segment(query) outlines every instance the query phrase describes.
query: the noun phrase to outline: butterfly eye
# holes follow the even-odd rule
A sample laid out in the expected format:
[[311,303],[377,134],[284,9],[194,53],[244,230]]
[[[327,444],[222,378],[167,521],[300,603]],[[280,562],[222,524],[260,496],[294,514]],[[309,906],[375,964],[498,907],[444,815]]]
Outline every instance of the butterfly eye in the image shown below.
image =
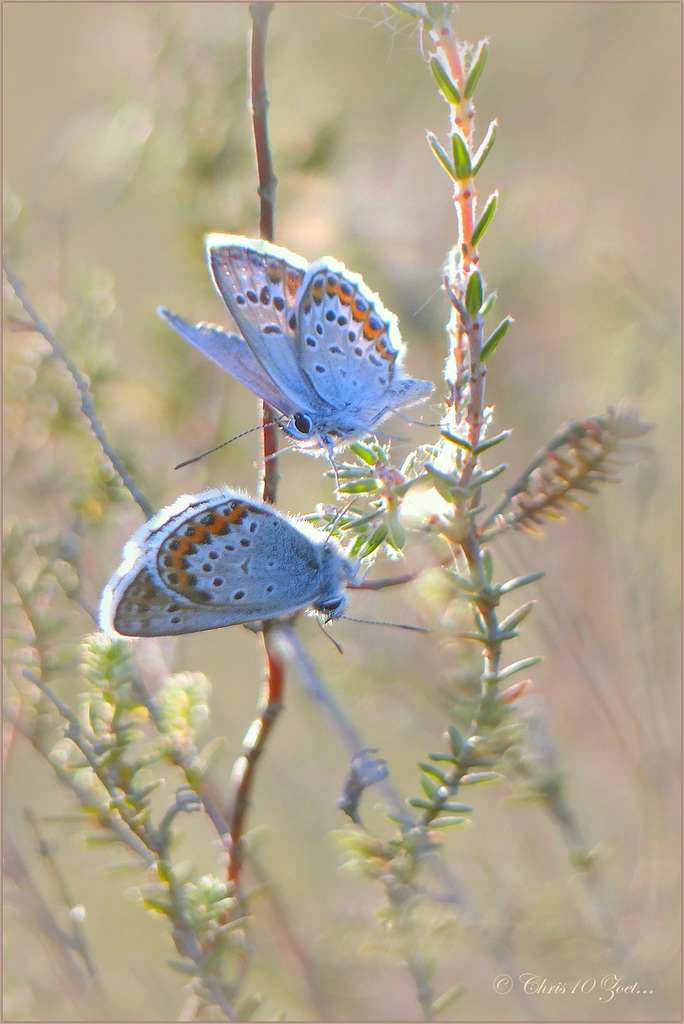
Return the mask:
[[303,413],[298,412],[293,417],[293,422],[297,431],[304,436],[308,436],[311,432],[313,425],[311,418]]
[[337,597],[321,603],[317,606],[320,611],[332,614],[336,611],[344,604],[344,597]]

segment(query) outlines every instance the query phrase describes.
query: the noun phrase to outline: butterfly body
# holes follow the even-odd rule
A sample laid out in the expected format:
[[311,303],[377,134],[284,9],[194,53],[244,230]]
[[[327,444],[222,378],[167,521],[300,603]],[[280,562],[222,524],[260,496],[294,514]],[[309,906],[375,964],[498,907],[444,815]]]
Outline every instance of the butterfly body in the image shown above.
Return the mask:
[[280,514],[271,507],[224,486],[195,495],[185,495],[156,514],[135,533],[124,547],[122,564],[104,589],[100,607],[100,625],[109,635],[134,636],[157,636],[176,635],[290,615],[309,606],[329,619],[341,616],[346,603],[345,586],[355,580],[355,568],[330,539],[309,526]]
[[236,335],[208,323],[192,325],[161,307],[158,312],[182,337],[283,414],[282,427],[300,449],[331,455],[336,446],[369,434],[390,413],[428,396],[434,388],[429,382],[406,377],[401,366],[403,347],[396,319],[358,275],[348,272],[342,263],[327,257],[310,264],[295,254],[266,242],[228,235],[211,234],[206,243],[208,264],[215,284],[241,334]]

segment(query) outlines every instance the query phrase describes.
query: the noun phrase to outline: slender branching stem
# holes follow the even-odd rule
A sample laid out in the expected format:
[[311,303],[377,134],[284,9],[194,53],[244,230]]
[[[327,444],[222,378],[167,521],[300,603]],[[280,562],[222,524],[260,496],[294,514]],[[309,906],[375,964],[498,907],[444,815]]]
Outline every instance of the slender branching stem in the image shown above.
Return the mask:
[[432,984],[415,952],[410,952],[406,959],[406,963],[410,974],[416,989],[416,993],[423,1015],[424,1021],[434,1021],[433,1007],[434,995]]
[[[52,952],[64,994],[73,1002],[76,1019],[84,1019],[82,1001],[89,988],[94,985],[109,1014],[113,1013],[97,980],[95,971],[84,948],[84,941],[78,937],[75,920],[79,915],[71,915],[71,930],[67,930],[61,923],[35,882],[34,873],[24,859],[12,832],[5,821],[3,828],[3,872],[6,885],[5,905],[8,909],[14,905],[20,910],[24,924],[31,923],[37,930],[43,943]],[[52,858],[47,845],[41,837],[38,841],[40,856]],[[85,963],[87,975],[78,959]],[[71,910],[74,904],[67,904],[67,909]]]
[[[168,749],[167,754],[170,761],[182,771],[188,784],[196,794],[200,801],[203,809],[212,823],[217,833],[222,840],[228,835],[229,827],[209,784],[203,779],[198,784],[195,780],[196,772],[201,760],[194,745],[183,745],[173,744]],[[147,710],[151,719],[160,735],[164,735],[164,728],[157,703],[137,675],[133,681],[134,690],[141,703]]]
[[[283,629],[279,636],[283,651],[289,661],[294,664],[297,676],[309,696],[325,709],[333,723],[337,732],[344,741],[351,756],[363,750],[368,749],[366,740],[349,720],[342,709],[329,691],[322,683],[314,666],[293,629]],[[395,815],[406,820],[407,824],[413,824],[401,798],[388,776],[376,783]]]
[[[451,129],[461,132],[470,150],[473,143],[475,111],[473,101],[465,97],[465,77],[458,37],[450,23],[446,19],[437,27],[431,30],[430,34],[435,48],[443,54],[451,76],[461,95],[461,102],[451,107]],[[476,194],[472,177],[455,181],[454,194],[454,201],[459,219],[460,239],[465,272],[470,269],[470,264],[477,264],[478,258],[476,250],[471,247],[470,241],[475,222],[475,212]]]
[[75,779],[74,774],[55,760],[50,758],[35,730],[31,728],[12,708],[7,713],[9,719],[20,734],[29,741],[38,754],[49,763],[57,779],[71,791],[80,805],[88,808],[103,829],[110,832],[144,862],[146,867],[153,867],[156,861],[156,855],[148,849],[144,842],[125,824],[117,810],[112,810],[109,801],[96,801],[91,790],[82,785]]
[[63,363],[78,390],[82,411],[109,462],[120,477],[124,486],[148,519],[155,513],[153,507],[135,484],[115,451],[107,439],[104,429],[96,413],[88,383],[66,352],[57,341],[54,335],[26,295],[22,283],[10,268],[5,265],[5,275],[15,294],[31,321],[31,325],[45,340],[51,347],[54,358]]
[[444,804],[453,797],[462,779],[470,771],[477,756],[476,741],[481,731],[481,722],[487,713],[490,703],[497,699],[498,689],[497,680],[501,656],[501,640],[496,606],[497,600],[489,587],[485,571],[482,552],[474,529],[471,523],[468,532],[458,546],[465,557],[471,577],[477,589],[472,598],[484,625],[483,636],[484,655],[479,699],[458,761],[446,776],[445,784],[437,793],[432,801],[430,809],[424,812],[422,824],[426,826],[438,816]]
[[66,876],[58,862],[52,846],[43,833],[37,817],[32,811],[28,810],[25,816],[34,832],[37,842],[37,848],[41,856],[47,864],[54,879],[63,904],[69,913],[69,921],[71,932],[66,938],[68,944],[81,958],[86,968],[91,980],[96,986],[100,996],[104,995],[100,982],[98,972],[87,938],[81,915],[71,913],[76,903]]
[[117,786],[113,774],[100,756],[91,742],[85,736],[76,715],[39,676],[25,669],[24,674],[28,681],[34,683],[55,707],[60,716],[67,722],[66,736],[80,752],[96,777],[108,794],[112,806],[125,826],[153,853],[157,852],[158,843],[153,833],[128,805],[123,798],[123,790]]

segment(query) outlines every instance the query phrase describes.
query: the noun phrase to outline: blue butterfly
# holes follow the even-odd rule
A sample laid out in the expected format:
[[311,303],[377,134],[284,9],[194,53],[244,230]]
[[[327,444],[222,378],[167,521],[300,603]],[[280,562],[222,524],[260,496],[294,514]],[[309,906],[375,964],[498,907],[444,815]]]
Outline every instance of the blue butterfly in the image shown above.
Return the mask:
[[294,442],[293,447],[332,459],[334,447],[370,434],[388,414],[427,397],[434,390],[431,382],[409,378],[402,370],[403,345],[396,320],[358,275],[348,272],[342,263],[327,256],[310,264],[298,255],[268,242],[229,235],[211,234],[206,239],[207,259],[213,280],[240,334],[230,333],[219,326],[203,323],[192,325],[161,306],[157,311],[183,338],[282,414],[281,426]]
[[100,608],[100,627],[112,636],[148,637],[177,635],[289,615],[310,606],[327,620],[342,616],[347,601],[345,589],[356,582],[356,567],[331,538],[305,523],[279,513],[271,506],[224,486],[197,494],[183,495],[148,521],[125,544],[122,562],[103,591]]

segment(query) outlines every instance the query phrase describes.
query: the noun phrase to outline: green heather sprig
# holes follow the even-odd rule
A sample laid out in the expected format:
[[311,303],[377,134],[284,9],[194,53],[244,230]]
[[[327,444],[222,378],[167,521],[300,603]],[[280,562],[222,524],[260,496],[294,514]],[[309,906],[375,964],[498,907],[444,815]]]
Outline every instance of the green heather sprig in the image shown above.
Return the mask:
[[[423,867],[435,856],[439,831],[468,822],[474,801],[463,801],[462,788],[502,779],[532,762],[525,755],[526,722],[515,715],[516,703],[531,688],[531,678],[518,679],[541,661],[538,655],[506,662],[504,645],[519,637],[519,628],[535,606],[529,599],[501,615],[499,605],[544,576],[539,571],[497,583],[490,543],[502,531],[516,527],[537,528],[543,517],[558,516],[565,507],[578,503],[577,494],[594,491],[597,484],[614,480],[613,460],[629,451],[624,443],[640,436],[648,429],[629,416],[595,417],[562,430],[495,504],[489,496],[506,464],[483,465],[490,452],[508,439],[508,429],[487,437],[493,417],[484,400],[487,365],[514,322],[508,315],[487,329],[484,325],[497,299],[481,270],[479,248],[499,208],[499,191],[492,192],[479,209],[476,177],[495,143],[497,122],[492,121],[479,145],[476,139],[474,97],[488,57],[487,40],[473,46],[460,40],[451,26],[451,4],[393,4],[393,9],[420,20],[433,49],[425,55],[432,75],[449,108],[450,126],[447,144],[428,132],[428,145],[453,184],[456,236],[443,284],[452,308],[447,329],[449,349],[445,367],[447,398],[439,442],[413,454],[407,474],[387,473],[388,451],[354,450],[360,465],[343,464],[349,493],[378,495],[369,504],[370,511],[345,511],[337,528],[359,534],[349,549],[363,557],[390,538],[389,514],[404,528],[432,531],[446,543],[441,568],[472,614],[473,627],[458,632],[458,641],[477,645],[482,654],[476,691],[457,698],[444,733],[444,746],[421,761],[420,794],[406,801],[419,818],[389,815],[399,828],[395,837],[384,841],[365,833],[360,826],[345,842],[349,861],[365,874],[384,883],[388,904],[383,916],[391,919],[405,942],[404,955],[426,1020],[432,1019],[443,997],[435,996],[427,960],[416,959],[417,908]],[[574,818],[562,796],[563,786],[557,770],[548,786],[529,768],[537,783],[528,789],[548,808],[565,833]],[[573,863],[587,865],[575,824],[572,834]],[[600,915],[609,938],[608,915]]]

